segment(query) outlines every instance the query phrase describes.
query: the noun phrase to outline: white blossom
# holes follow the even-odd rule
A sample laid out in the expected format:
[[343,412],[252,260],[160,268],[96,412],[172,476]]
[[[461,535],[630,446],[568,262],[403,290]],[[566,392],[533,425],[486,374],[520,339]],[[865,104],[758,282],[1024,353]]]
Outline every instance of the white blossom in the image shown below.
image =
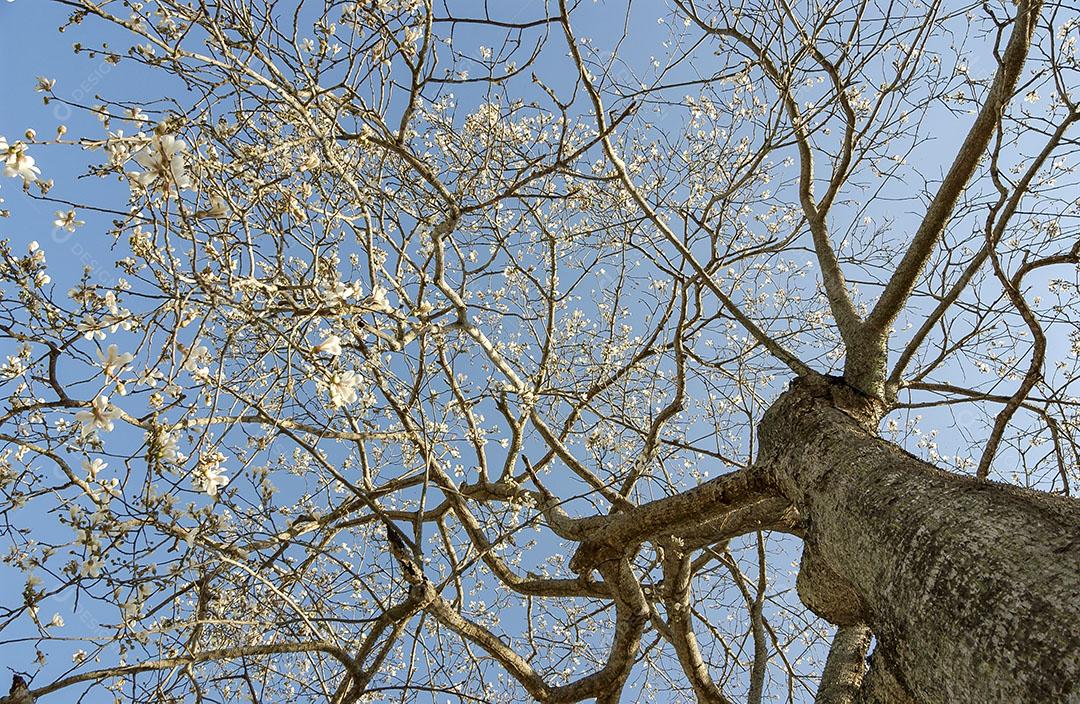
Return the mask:
[[125,117],[129,120],[137,122],[146,122],[150,120],[149,116],[136,106],[125,110]]
[[88,480],[92,480],[96,479],[98,474],[109,465],[98,457],[92,460],[83,460],[82,465],[83,469],[86,470]]
[[317,354],[322,353],[332,356],[339,356],[342,352],[341,341],[337,335],[331,334],[322,340],[322,342],[314,346],[312,351]]
[[205,345],[195,344],[186,353],[182,366],[183,369],[197,376],[206,376],[209,372],[208,364],[212,359],[208,349]]
[[110,344],[104,354],[99,349],[97,352],[98,357],[107,377],[114,378],[125,369],[128,364],[133,360],[134,356],[130,353],[118,353],[118,349],[116,344]]
[[147,441],[151,443],[156,442],[157,453],[161,460],[171,462],[182,461],[185,457],[179,452],[178,445],[179,440],[178,434],[174,431],[159,427],[156,427],[147,433]]
[[201,457],[193,475],[193,484],[196,490],[205,492],[212,497],[217,497],[219,489],[229,485],[230,478],[223,474],[221,464],[226,458],[219,452],[215,452],[208,455]]
[[208,219],[218,219],[226,217],[229,214],[230,210],[225,200],[220,195],[213,195],[210,199],[210,207],[206,209],[196,211],[194,215],[199,218]]
[[386,313],[390,313],[395,310],[390,304],[387,297],[387,292],[385,288],[377,285],[373,287],[370,297],[364,302],[367,307],[374,311]]
[[171,188],[183,189],[190,188],[192,184],[182,154],[187,148],[186,143],[172,135],[155,135],[151,142],[144,147],[133,156],[134,161],[145,170],[129,172],[128,177],[143,188],[148,188],[155,185],[168,192]]
[[362,382],[362,378],[353,371],[347,370],[334,373],[326,385],[329,395],[330,403],[333,408],[340,408],[357,401],[358,397],[358,388]]
[[83,336],[87,340],[105,340],[106,334],[101,324],[94,317],[90,317],[85,321],[77,325],[77,329]]
[[76,219],[76,213],[73,209],[67,211],[56,211],[56,218],[53,225],[58,228],[73,232],[86,222]]
[[101,560],[96,557],[90,557],[82,563],[79,569],[79,573],[81,576],[95,578],[99,577],[103,564]]
[[99,395],[93,401],[90,410],[79,411],[75,415],[76,419],[83,425],[82,433],[84,437],[98,428],[110,433],[114,428],[114,421],[121,417],[122,413],[118,408],[110,404],[107,395]]
[[37,180],[41,172],[35,164],[35,159],[26,153],[26,146],[20,142],[10,145],[0,135],[0,158],[3,164],[3,175],[9,177],[21,177],[25,183],[31,183]]

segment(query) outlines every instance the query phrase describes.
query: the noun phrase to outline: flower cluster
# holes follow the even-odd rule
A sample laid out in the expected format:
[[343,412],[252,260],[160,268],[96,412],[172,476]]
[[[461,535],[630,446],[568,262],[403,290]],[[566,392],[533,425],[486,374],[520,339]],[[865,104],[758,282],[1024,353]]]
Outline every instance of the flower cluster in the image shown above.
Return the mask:
[[362,378],[357,373],[350,370],[334,372],[325,384],[331,406],[336,409],[355,403],[358,399],[358,389],[362,382]]
[[193,475],[193,484],[196,490],[207,493],[210,497],[217,497],[219,490],[229,484],[230,478],[222,474],[222,465],[227,458],[219,450],[200,456]]
[[7,177],[19,177],[27,184],[37,181],[41,171],[35,164],[35,159],[26,152],[26,145],[20,141],[10,145],[4,137],[0,135],[0,163],[3,167],[3,174]]
[[141,171],[131,171],[127,174],[132,183],[144,189],[155,187],[167,193],[191,187],[192,182],[182,155],[188,147],[184,141],[168,134],[154,136],[151,141],[132,157],[135,162],[145,170]]

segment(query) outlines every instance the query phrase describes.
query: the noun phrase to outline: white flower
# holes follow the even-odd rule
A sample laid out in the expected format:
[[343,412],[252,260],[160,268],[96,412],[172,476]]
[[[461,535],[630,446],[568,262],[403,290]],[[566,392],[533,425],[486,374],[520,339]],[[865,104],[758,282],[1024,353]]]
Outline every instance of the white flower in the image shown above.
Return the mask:
[[97,428],[109,432],[114,429],[114,421],[121,417],[122,413],[119,409],[109,403],[108,396],[99,394],[93,401],[90,410],[79,411],[75,415],[76,419],[83,425],[82,432],[83,438]]
[[357,390],[362,381],[361,377],[353,371],[342,371],[333,374],[326,386],[329,394],[331,407],[339,408],[357,401],[358,395]]
[[362,294],[362,287],[359,282],[346,284],[337,280],[332,291],[328,291],[326,299],[327,303],[331,305],[338,302],[343,302],[351,297],[355,297],[359,298]]
[[73,662],[77,664],[81,663],[88,657],[88,653],[82,649],[78,649],[72,656]]
[[342,352],[341,343],[340,338],[336,335],[332,334],[324,338],[320,344],[314,346],[312,350],[315,354],[324,353],[333,356],[339,356]]
[[1024,97],[1025,102],[1030,103],[1035,103],[1039,101],[1040,97],[1038,91],[1033,89],[1027,93]]
[[128,622],[137,619],[141,611],[141,604],[133,599],[130,601],[124,602],[121,606],[123,617],[127,623]]
[[64,621],[59,613],[55,613],[50,621],[49,625],[53,627],[64,627]]
[[226,217],[229,214],[230,210],[226,202],[221,196],[214,195],[210,197],[210,205],[209,209],[197,210],[194,214],[196,218],[217,219]]
[[220,466],[200,464],[195,473],[193,483],[197,491],[205,491],[210,497],[216,497],[220,488],[227,486],[230,482],[230,478],[222,474]]
[[0,157],[3,161],[3,175],[10,177],[21,177],[25,183],[35,182],[40,174],[40,169],[36,167],[34,158],[26,154],[26,146],[19,142],[9,146],[4,139],[0,137]]
[[97,557],[91,557],[80,566],[79,572],[81,576],[88,576],[96,579],[100,574],[103,564]]
[[160,438],[161,446],[161,457],[165,460],[172,461],[180,459],[180,455],[178,449],[178,437],[172,432],[167,431],[162,433]]
[[73,209],[68,211],[56,211],[56,218],[53,223],[55,227],[67,230],[69,232],[74,232],[76,228],[84,224],[84,221],[76,219],[76,214]]
[[134,161],[144,168],[144,172],[129,172],[129,178],[144,188],[157,184],[166,192],[174,187],[178,189],[188,188],[193,184],[187,172],[182,154],[187,147],[185,142],[171,135],[154,136],[152,141],[133,156]]
[[187,353],[182,364],[183,369],[195,375],[206,375],[210,373],[207,364],[212,360],[208,348],[204,345],[195,344]]
[[49,79],[43,76],[37,76],[37,83],[35,87],[35,92],[51,92],[56,84],[56,79]]
[[138,122],[146,122],[150,119],[148,115],[143,112],[140,108],[136,107],[125,109],[125,117],[130,120]]
[[369,298],[366,302],[366,306],[372,310],[387,313],[393,312],[393,308],[388,302],[386,289],[380,286],[374,286],[371,294]]
[[126,353],[118,354],[118,349],[116,344],[110,344],[105,355],[98,349],[97,354],[107,377],[114,378],[125,369],[128,364],[132,361],[134,357],[131,353]]
[[104,340],[107,335],[95,318],[90,317],[84,322],[78,324],[77,330],[83,334],[84,339],[89,340]]
[[129,330],[133,327],[133,323],[130,310],[119,307],[114,291],[108,291],[105,295],[105,303],[109,311],[109,315],[105,316],[105,321],[109,326],[110,332],[115,333],[118,328]]
[[161,460],[166,461],[181,461],[183,457],[178,450],[178,438],[177,433],[160,427],[157,427],[146,433],[147,442],[151,444],[156,443],[156,449]]
[[85,460],[81,463],[83,468],[88,473],[88,480],[92,480],[96,479],[97,475],[109,465],[99,458],[95,458],[93,461]]
[[298,163],[298,168],[301,173],[307,171],[317,169],[321,164],[321,159],[317,153],[312,152],[304,156],[304,158]]
[[110,165],[115,166],[120,166],[130,159],[131,145],[133,139],[129,137],[125,138],[123,130],[117,130],[114,132],[110,131],[104,144],[104,148],[109,155]]

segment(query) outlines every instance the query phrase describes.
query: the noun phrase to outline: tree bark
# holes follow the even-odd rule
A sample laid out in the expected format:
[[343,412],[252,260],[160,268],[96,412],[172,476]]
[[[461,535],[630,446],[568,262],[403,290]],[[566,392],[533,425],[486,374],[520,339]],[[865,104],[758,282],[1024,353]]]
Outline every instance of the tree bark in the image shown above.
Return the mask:
[[758,464],[805,518],[805,545],[798,583],[800,597],[816,614],[843,627],[867,623],[879,642],[873,659],[883,659],[903,695],[921,704],[1051,703],[1080,701],[1080,510],[1077,501],[946,473],[876,436],[881,405],[833,379],[799,379],[770,407],[760,426],[761,450]]
[[863,623],[837,627],[823,671],[814,704],[855,704],[859,695],[866,670],[866,657],[871,638],[870,630]]
[[0,698],[0,704],[35,704],[36,698],[32,696],[25,680],[20,675],[13,675],[12,682],[7,696]]

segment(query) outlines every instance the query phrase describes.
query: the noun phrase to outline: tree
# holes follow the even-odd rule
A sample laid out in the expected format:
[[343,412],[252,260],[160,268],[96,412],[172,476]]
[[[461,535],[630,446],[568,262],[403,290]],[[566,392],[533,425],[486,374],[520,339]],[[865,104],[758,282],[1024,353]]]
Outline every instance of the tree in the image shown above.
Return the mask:
[[[300,2],[66,0],[80,52],[132,76],[85,105],[50,77],[37,81],[47,103],[104,124],[0,143],[7,176],[24,182],[20,203],[60,202],[53,243],[4,243],[0,332],[9,343],[1,437],[5,563],[22,574],[0,611],[6,662],[33,682],[15,681],[10,701],[70,699],[85,688],[106,688],[120,701],[638,700],[877,702],[1075,702],[1080,695],[1080,508],[1069,494],[1078,477],[1080,317],[1077,151],[1078,10],[1054,3],[709,2],[674,0],[667,8],[559,3]],[[86,148],[98,195],[58,194],[32,154]],[[106,242],[118,272],[88,265],[78,281],[62,281],[47,257],[66,257],[72,242]]]

